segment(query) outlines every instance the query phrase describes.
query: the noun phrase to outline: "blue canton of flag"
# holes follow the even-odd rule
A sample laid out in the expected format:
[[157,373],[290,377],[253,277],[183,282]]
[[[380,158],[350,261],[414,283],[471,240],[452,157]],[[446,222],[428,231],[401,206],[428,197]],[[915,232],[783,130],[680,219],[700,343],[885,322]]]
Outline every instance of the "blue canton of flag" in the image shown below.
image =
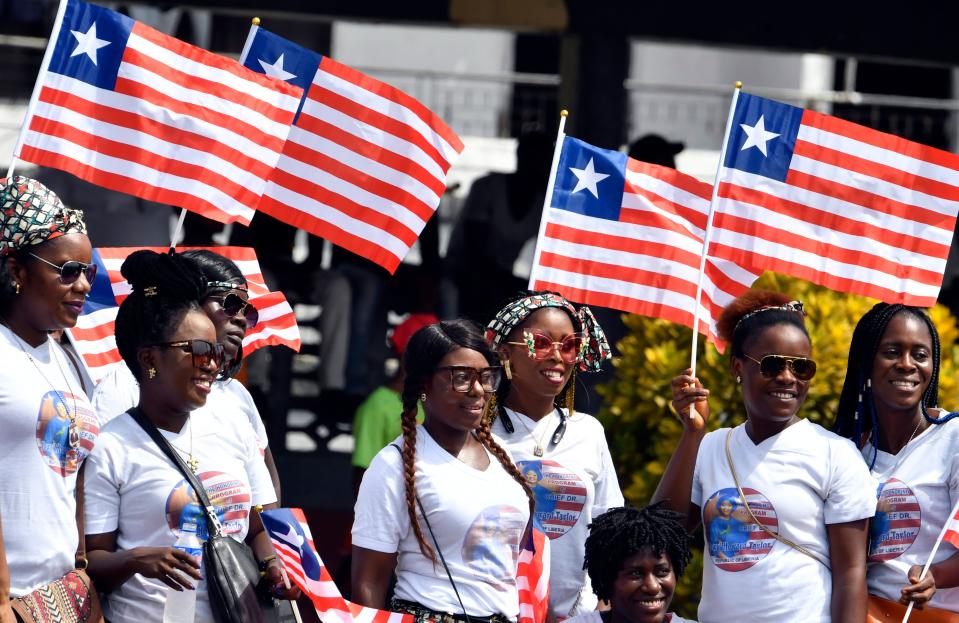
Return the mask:
[[621,152],[598,148],[573,137],[565,137],[558,165],[550,207],[571,211],[588,216],[618,221],[623,199],[627,156]]
[[800,108],[747,94],[741,92],[730,125],[731,129],[724,161],[724,167],[736,169],[784,182],[789,170],[803,113]]
[[89,314],[104,309],[118,306],[111,283],[107,267],[98,250],[93,250],[92,262],[98,266],[98,270],[90,291],[84,303],[82,314]]
[[321,575],[321,566],[318,556],[312,548],[312,537],[307,535],[302,526],[305,521],[305,517],[299,509],[292,509],[282,508],[261,512],[260,516],[265,529],[274,543],[280,543],[287,548],[288,552],[295,555],[296,561],[306,577],[319,582]]
[[72,1],[67,3],[63,21],[50,63],[49,71],[74,78],[100,88],[112,90],[115,86],[123,54],[135,22],[128,17],[114,11],[86,3]]
[[249,69],[290,83],[304,89],[297,113],[297,117],[302,109],[308,91],[323,57],[319,54],[274,34],[262,28],[257,28],[255,36],[249,38],[241,56],[241,61]]

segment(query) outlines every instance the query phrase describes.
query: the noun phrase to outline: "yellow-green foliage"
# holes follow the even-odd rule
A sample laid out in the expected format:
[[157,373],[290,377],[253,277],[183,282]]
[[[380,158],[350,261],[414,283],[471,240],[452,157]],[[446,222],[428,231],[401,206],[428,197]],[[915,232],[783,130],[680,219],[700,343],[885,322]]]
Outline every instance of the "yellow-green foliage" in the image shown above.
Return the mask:
[[[681,424],[670,411],[670,379],[690,366],[691,330],[674,323],[631,315],[624,318],[630,333],[618,345],[623,356],[613,362],[615,369],[614,379],[599,389],[606,405],[599,416],[604,425],[627,501],[635,505],[648,503],[681,433]],[[757,282],[756,287],[784,292],[804,303],[818,371],[800,415],[829,428],[832,424],[847,365],[848,349],[853,330],[859,319],[876,302],[870,299],[837,293],[802,280],[767,273]],[[696,375],[711,392],[709,429],[741,423],[745,416],[738,387],[729,373],[727,356],[721,355],[714,346],[700,343]],[[930,314],[939,331],[943,347],[940,377],[940,404],[946,409],[959,409],[959,390],[956,373],[959,351],[956,321],[943,306],[935,306]],[[677,591],[675,606],[680,615],[694,616],[701,582],[702,552],[698,551]]]

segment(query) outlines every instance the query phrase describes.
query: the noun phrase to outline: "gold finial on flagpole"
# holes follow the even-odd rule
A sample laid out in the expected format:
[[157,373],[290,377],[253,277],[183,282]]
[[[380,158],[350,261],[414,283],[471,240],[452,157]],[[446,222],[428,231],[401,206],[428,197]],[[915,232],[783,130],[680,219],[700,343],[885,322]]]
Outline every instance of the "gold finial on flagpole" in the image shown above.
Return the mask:
[[569,113],[568,110],[564,109],[560,111],[560,116],[564,118],[568,116]]
[[743,85],[744,84],[740,81],[736,81],[734,85],[735,88],[738,89],[742,89]]
[[259,26],[261,21],[259,17],[253,17],[251,21],[252,21],[252,25],[257,26]]

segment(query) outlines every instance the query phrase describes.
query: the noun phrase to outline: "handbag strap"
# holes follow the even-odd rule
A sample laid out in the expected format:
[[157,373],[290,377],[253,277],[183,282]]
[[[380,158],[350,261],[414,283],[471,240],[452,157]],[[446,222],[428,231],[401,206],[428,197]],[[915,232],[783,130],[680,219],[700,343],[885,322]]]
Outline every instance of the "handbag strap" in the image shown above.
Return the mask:
[[[438,543],[429,521],[425,510],[418,494],[415,497],[425,524],[430,534],[435,549],[439,556],[455,595],[462,609],[463,615],[468,623],[473,623],[468,614],[446,561],[441,548]],[[396,449],[400,454],[402,459],[402,449],[395,443],[389,444]]]
[[205,511],[209,531],[211,536],[218,537],[222,535],[222,527],[211,502],[203,485],[172,445],[153,423],[148,419],[138,407],[133,407],[126,412],[133,418],[172,462],[191,485]]
[[86,461],[84,460],[79,467],[75,486],[76,512],[76,522],[78,530],[78,546],[75,555],[75,568],[79,570],[85,570],[88,565],[88,560],[86,555],[85,532],[84,497],[84,486]]
[[730,440],[734,429],[729,429],[726,434],[725,439],[725,452],[728,465],[732,474],[735,485],[743,506],[748,514],[751,520],[765,532],[780,542],[801,553],[812,558],[826,567],[831,570],[829,565],[816,554],[810,550],[773,531],[757,519],[749,505],[738,478],[734,465],[730,448]]

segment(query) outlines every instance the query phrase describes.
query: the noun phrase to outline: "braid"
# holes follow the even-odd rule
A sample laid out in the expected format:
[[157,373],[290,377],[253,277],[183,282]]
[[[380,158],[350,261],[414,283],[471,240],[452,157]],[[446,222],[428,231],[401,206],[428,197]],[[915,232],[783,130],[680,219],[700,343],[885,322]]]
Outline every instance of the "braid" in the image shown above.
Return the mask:
[[921,320],[926,326],[931,336],[933,365],[930,382],[921,399],[919,407],[925,419],[935,424],[941,424],[955,416],[946,416],[937,420],[928,414],[927,409],[938,405],[938,394],[941,348],[938,332],[928,315],[920,308],[898,304],[878,303],[862,317],[855,328],[850,346],[846,377],[840,397],[837,416],[833,429],[839,435],[850,438],[858,445],[862,433],[871,433],[875,440],[878,434],[878,421],[875,417],[875,405],[869,380],[872,374],[872,366],[878,351],[881,340],[891,320],[899,313],[907,313]]
[[402,457],[403,461],[405,494],[410,523],[419,544],[421,552],[435,564],[436,558],[433,548],[426,540],[417,517],[417,510],[415,484],[416,430],[417,400],[414,395],[411,402],[408,396],[403,395],[403,402],[404,408],[401,418],[403,441]]
[[519,483],[528,499],[531,517],[535,511],[535,497],[527,482],[509,456],[502,447],[497,444],[491,433],[489,420],[484,419],[481,424],[475,431],[478,439],[484,447],[496,457],[503,468],[515,480]]
[[664,500],[639,509],[624,506],[612,509],[593,519],[585,545],[584,569],[588,572],[594,593],[602,600],[608,600],[612,595],[614,582],[626,560],[645,549],[651,550],[656,556],[665,555],[669,558],[677,580],[681,577],[692,556],[690,549],[690,537],[682,524],[682,515],[666,508]]

